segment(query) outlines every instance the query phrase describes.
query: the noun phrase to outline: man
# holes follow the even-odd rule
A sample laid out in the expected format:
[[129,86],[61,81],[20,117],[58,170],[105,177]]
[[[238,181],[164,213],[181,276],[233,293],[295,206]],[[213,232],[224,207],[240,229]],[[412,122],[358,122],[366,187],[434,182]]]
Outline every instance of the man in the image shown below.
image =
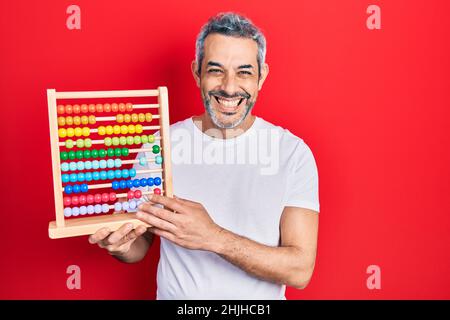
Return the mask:
[[192,73],[201,93],[206,110],[204,114],[171,125],[173,189],[177,196],[173,199],[153,194],[150,202],[141,205],[135,216],[153,227],[149,228],[125,225],[114,233],[103,228],[90,237],[89,241],[98,245],[123,262],[134,263],[144,258],[155,234],[161,237],[161,255],[158,268],[157,299],[284,299],[285,284],[302,289],[309,283],[315,263],[318,228],[318,175],[313,155],[307,145],[288,131],[274,125],[250,113],[270,69],[265,62],[266,45],[264,35],[247,19],[231,12],[213,17],[202,29],[196,42],[196,58],[192,65]]

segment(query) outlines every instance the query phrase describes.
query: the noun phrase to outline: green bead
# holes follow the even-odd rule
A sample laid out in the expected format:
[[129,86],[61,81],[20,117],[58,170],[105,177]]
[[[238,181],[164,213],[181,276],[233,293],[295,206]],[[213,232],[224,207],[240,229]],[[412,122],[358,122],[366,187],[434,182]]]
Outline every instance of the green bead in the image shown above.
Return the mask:
[[122,148],[122,156],[128,156],[129,154],[129,149],[127,148]]
[[115,150],[116,149],[110,148],[107,150],[107,153],[108,157],[113,157],[115,153],[114,149]]
[[84,146],[88,148],[92,147],[92,140],[90,139],[85,139],[84,142]]
[[134,144],[141,144],[141,137],[139,136],[134,136]]
[[63,151],[64,152],[60,152],[60,156],[61,160],[67,160],[68,158],[68,153]]
[[75,151],[71,150],[70,152],[69,150],[68,157],[70,160],[74,160],[76,156],[76,155]]
[[85,156],[83,157],[87,159],[91,158],[91,151],[89,150],[84,150],[83,155]]
[[106,151],[104,149],[100,149],[98,152],[99,157],[102,158],[106,157]]
[[161,148],[157,145],[154,145],[152,148],[153,153],[157,154],[158,152],[159,154],[160,149]]
[[121,145],[126,145],[127,139],[126,137],[122,136],[119,138],[120,144]]
[[91,154],[92,158],[97,158],[98,156],[98,150],[95,149],[91,151]]
[[133,136],[128,136],[126,139],[126,141],[128,145],[132,145],[134,144],[134,140]]
[[76,158],[79,159],[83,159],[83,151],[79,150],[77,151],[76,152]]
[[82,139],[77,139],[76,142],[76,146],[79,148],[83,148],[85,144],[84,145],[84,140]]
[[141,137],[141,141],[143,144],[148,143],[148,136],[146,135],[142,135]]
[[65,141],[65,147],[69,149],[70,149],[74,147],[74,141],[70,139],[69,139]]
[[115,156],[120,157],[121,155],[121,148],[117,148],[113,150],[114,157]]
[[111,146],[112,144],[112,139],[110,137],[106,137],[104,140],[104,144],[107,146]]
[[120,141],[118,137],[113,137],[112,140],[112,145],[117,146],[120,144]]
[[149,144],[150,143],[154,143],[155,140],[154,135],[148,135]]

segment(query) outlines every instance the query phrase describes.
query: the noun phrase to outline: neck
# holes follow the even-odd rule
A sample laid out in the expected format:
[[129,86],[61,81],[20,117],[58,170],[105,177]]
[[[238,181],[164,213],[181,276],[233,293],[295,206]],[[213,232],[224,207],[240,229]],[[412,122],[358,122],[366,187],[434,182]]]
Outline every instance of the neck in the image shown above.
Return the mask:
[[193,121],[196,126],[204,133],[214,138],[229,139],[236,137],[242,134],[250,128],[253,124],[256,118],[255,116],[249,113],[245,119],[239,125],[234,128],[228,129],[221,128],[216,126],[212,121],[207,112],[206,112],[199,116],[193,116]]

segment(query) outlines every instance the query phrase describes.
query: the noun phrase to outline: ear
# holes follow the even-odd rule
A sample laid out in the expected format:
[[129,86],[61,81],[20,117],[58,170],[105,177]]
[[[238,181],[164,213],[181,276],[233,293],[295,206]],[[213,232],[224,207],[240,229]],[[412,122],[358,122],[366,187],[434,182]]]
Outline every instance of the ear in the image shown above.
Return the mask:
[[191,70],[194,78],[198,87],[200,87],[200,75],[198,73],[198,65],[196,61],[194,59],[191,64]]
[[268,75],[269,71],[269,67],[267,63],[264,63],[261,67],[261,73],[260,78],[258,84],[258,90],[261,90],[264,82]]

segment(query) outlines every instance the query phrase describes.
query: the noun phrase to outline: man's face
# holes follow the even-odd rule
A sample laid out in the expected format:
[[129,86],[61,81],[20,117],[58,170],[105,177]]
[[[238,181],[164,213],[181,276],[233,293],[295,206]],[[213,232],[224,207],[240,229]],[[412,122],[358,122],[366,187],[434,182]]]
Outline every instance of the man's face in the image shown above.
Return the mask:
[[267,74],[268,70],[267,64],[263,66],[261,72],[261,79],[259,75],[257,59],[258,47],[256,42],[251,39],[234,37],[217,34],[211,34],[206,37],[204,47],[204,56],[201,68],[201,73],[199,76],[197,65],[194,61],[192,67],[194,76],[201,91],[203,101],[206,109],[214,124],[221,128],[234,128],[243,122],[255,103],[258,93]]

